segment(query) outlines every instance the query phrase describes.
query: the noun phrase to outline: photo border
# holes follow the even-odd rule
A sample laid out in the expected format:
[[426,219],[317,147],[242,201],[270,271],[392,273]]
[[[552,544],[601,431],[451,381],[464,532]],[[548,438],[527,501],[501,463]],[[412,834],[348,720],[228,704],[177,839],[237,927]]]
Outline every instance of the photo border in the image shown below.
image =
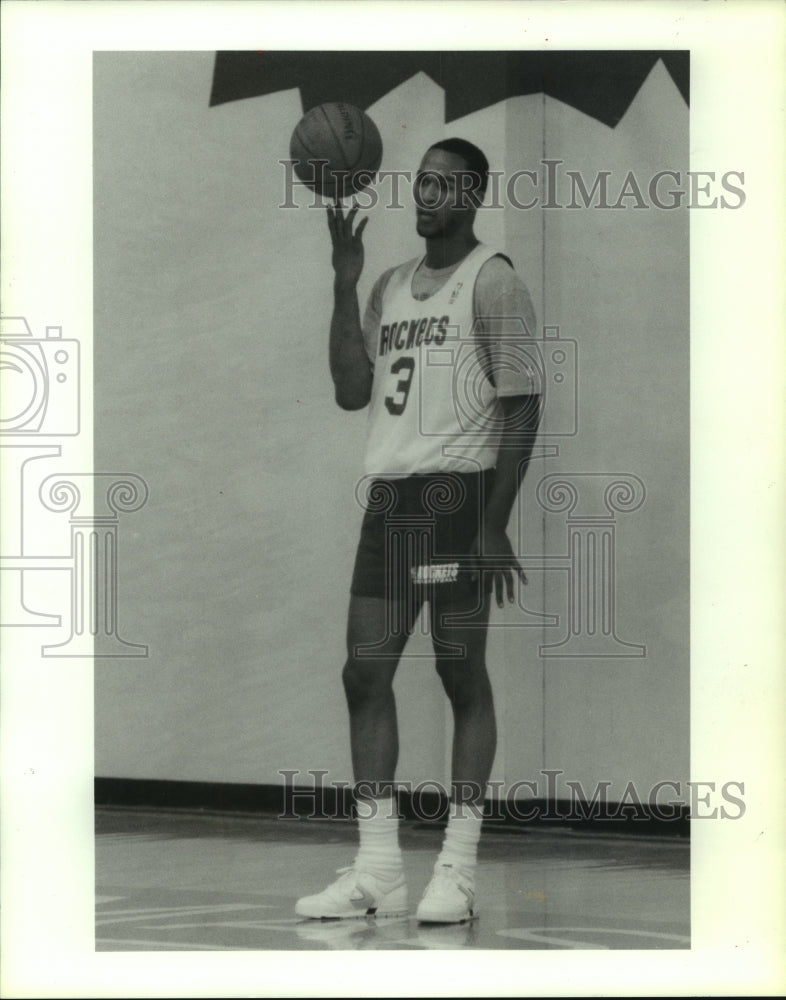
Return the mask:
[[[401,47],[498,47],[500,38],[525,48],[689,48],[691,52],[691,169],[744,170],[747,201],[742,211],[696,213],[691,220],[692,716],[691,777],[746,780],[747,815],[736,824],[696,823],[692,830],[693,945],[690,952],[452,952],[449,967],[439,955],[398,952],[395,961],[408,978],[380,984],[376,956],[338,953],[96,954],[93,950],[93,672],[101,661],[33,662],[26,636],[3,634],[2,777],[3,994],[17,996],[123,996],[346,995],[349,982],[380,985],[378,995],[614,995],[683,992],[707,995],[778,992],[784,988],[784,816],[780,785],[784,762],[782,554],[784,373],[783,130],[779,101],[784,89],[784,8],[776,2],[674,3],[555,2],[462,4],[200,2],[123,3],[6,0],[3,6],[3,312],[26,315],[35,333],[55,323],[84,346],[83,372],[91,372],[92,288],[86,273],[92,258],[91,93],[92,51],[98,49],[343,48],[351,29],[353,47],[401,38]],[[93,466],[88,400],[83,432],[65,454],[84,470]]]

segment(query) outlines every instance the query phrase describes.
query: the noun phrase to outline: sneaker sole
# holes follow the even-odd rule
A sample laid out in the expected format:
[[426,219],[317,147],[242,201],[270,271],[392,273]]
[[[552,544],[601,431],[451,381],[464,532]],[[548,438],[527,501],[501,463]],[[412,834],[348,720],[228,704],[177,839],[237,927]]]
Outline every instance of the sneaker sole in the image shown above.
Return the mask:
[[417,913],[417,921],[420,923],[433,924],[462,924],[471,922],[476,920],[480,917],[476,908],[468,914],[453,916],[446,916],[445,914],[435,915]]
[[308,913],[296,908],[295,915],[309,919],[327,921],[350,920],[385,919],[405,917],[409,915],[409,910],[396,910],[380,911],[375,909],[371,909],[366,911],[354,911],[350,913],[337,914],[335,913]]

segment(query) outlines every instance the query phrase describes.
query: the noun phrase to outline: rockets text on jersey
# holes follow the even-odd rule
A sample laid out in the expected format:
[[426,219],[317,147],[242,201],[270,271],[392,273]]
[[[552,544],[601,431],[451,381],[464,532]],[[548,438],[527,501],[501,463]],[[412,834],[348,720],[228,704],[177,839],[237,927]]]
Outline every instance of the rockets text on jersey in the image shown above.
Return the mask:
[[469,253],[442,287],[422,301],[412,295],[412,279],[423,258],[408,261],[393,272],[383,293],[381,317],[375,357],[365,469],[374,475],[405,475],[443,471],[469,472],[493,466],[497,448],[490,439],[500,411],[494,390],[477,393],[471,385],[469,394],[480,399],[471,429],[458,416],[456,400],[467,396],[467,380],[484,379],[475,360],[482,347],[475,342],[473,304],[475,280],[484,263],[499,252],[481,243]]

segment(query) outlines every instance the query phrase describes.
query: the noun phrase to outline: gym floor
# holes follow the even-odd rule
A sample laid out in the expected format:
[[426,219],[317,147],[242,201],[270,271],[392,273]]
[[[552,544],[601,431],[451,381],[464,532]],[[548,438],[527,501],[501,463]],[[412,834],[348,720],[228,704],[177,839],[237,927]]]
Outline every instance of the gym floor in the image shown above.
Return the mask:
[[[281,819],[254,816],[100,808],[96,815],[96,951],[346,950],[361,949],[686,949],[690,947],[690,850],[686,837],[611,836],[556,830],[485,829],[480,847],[477,884],[479,919],[464,925],[420,925],[413,917],[392,920],[310,921],[294,916],[295,899],[319,890],[335,878],[335,869],[352,863],[356,843],[354,827],[346,821]],[[402,823],[401,834],[413,912],[430,875],[441,841],[441,828],[415,821]]]

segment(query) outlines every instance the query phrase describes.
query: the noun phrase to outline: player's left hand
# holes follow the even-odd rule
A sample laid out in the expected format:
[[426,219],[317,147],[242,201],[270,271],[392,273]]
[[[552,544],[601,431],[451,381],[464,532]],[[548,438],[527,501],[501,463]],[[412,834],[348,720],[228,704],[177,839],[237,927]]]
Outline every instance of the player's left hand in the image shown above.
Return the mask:
[[528,580],[514,553],[505,530],[485,525],[474,541],[470,549],[470,572],[472,581],[477,579],[478,573],[482,573],[484,593],[489,593],[493,589],[498,607],[503,607],[505,594],[510,602],[514,602],[514,573],[526,585]]

